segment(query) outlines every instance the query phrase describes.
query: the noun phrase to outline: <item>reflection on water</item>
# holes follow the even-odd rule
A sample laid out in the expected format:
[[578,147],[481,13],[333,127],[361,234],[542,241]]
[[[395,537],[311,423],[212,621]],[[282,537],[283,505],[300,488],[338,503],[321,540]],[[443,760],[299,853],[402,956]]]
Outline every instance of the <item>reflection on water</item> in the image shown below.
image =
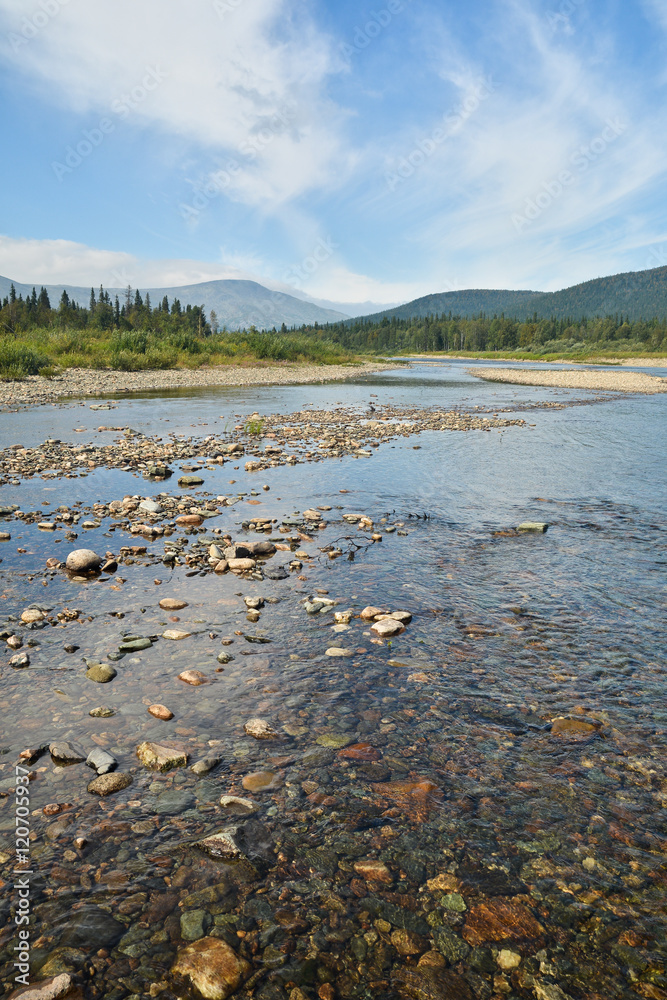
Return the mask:
[[[156,540],[104,583],[41,578],[45,558],[67,547],[34,527],[7,520],[12,539],[0,547],[3,623],[22,636],[32,664],[24,670],[3,667],[0,793],[9,792],[19,751],[58,739],[110,751],[133,784],[101,800],[85,790],[94,773],[82,763],[58,767],[46,753],[35,760],[30,787],[34,981],[66,970],[78,974],[86,997],[184,996],[185,962],[214,969],[219,996],[300,997],[535,998],[585,1000],[667,996],[665,913],[667,802],[664,636],[664,397],[625,397],[611,403],[530,413],[532,427],[485,434],[431,433],[385,445],[371,457],[262,471],[261,506],[239,503],[210,524],[242,539],[241,522],[258,513],[279,519],[317,505],[332,507],[315,541],[298,541],[314,557],[287,580],[252,581],[162,566],[164,540]],[[51,407],[0,420],[3,444],[55,436],[70,440],[76,425],[127,424],[149,433],[168,429],[205,436],[238,413],[292,411],[303,406],[382,402],[504,407],[530,400],[581,398],[581,394],[478,382],[454,365],[370,378],[360,384],[260,389],[246,403],[238,390],[125,400],[110,414]],[[85,478],[52,483],[36,479],[3,491],[2,501],[27,509],[165,490],[123,472],[98,470]],[[0,799],[4,983],[12,986],[14,800]],[[164,774],[141,767],[134,752],[142,740],[160,742],[197,760],[219,758],[208,774],[180,767]],[[414,615],[404,633],[382,643],[360,617],[335,627],[333,612],[369,606]],[[83,659],[108,662],[126,636],[156,636],[153,646],[112,661],[118,675],[107,685],[89,681]],[[27,629],[14,620],[29,603],[82,612],[65,626]],[[257,488],[258,479],[239,467],[206,472],[202,495]],[[102,552],[137,542],[103,522],[75,542]],[[233,838],[236,856],[215,857],[193,844],[223,829]],[[366,513],[384,535],[381,543],[359,542],[371,536],[342,519],[344,513]],[[253,717],[267,720],[278,738],[258,741],[243,731]],[[506,530],[527,519],[549,522],[546,535],[517,535]],[[319,590],[339,604],[309,616],[302,602]],[[265,598],[258,623],[248,623],[243,597]],[[182,597],[189,606],[174,613],[158,608],[161,597]],[[207,683],[194,688],[177,677],[185,669],[202,671]],[[169,707],[175,719],[159,722],[146,709],[156,703]],[[158,638],[169,627],[191,633],[180,642]],[[333,560],[319,550],[334,543],[345,553]],[[253,805],[220,804],[221,795],[238,796]],[[97,705],[115,712],[106,718],[89,716]]]

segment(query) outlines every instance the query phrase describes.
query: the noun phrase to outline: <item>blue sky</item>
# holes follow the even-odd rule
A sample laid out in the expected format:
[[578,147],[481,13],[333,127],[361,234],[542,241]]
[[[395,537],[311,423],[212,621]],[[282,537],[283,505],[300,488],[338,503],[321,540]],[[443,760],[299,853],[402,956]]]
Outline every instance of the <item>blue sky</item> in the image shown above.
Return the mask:
[[169,285],[221,277],[251,277],[270,285],[340,302],[399,302],[427,293],[469,287],[558,288],[604,274],[667,264],[667,0],[417,0],[379,0],[370,4],[338,0],[122,0],[0,0],[0,114],[4,145],[0,250],[0,273],[21,281],[116,285]]

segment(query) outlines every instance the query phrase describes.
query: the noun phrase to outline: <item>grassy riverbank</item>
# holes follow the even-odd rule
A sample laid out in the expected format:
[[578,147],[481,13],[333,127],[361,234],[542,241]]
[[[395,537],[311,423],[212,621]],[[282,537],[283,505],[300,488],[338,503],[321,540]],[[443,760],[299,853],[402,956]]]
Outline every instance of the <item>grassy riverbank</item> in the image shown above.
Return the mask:
[[118,331],[35,328],[17,337],[0,338],[0,380],[21,379],[35,374],[49,375],[71,368],[141,371],[180,368],[193,369],[209,366],[266,362],[287,362],[332,365],[359,363],[359,356],[339,344],[297,333],[227,332],[202,336],[185,332],[165,333],[142,331]]
[[489,351],[435,351],[417,354],[407,351],[396,352],[395,357],[445,358],[501,361],[563,362],[574,363],[616,365],[630,364],[647,365],[654,364],[660,366],[667,364],[667,352],[653,352],[625,350],[617,350],[613,347],[603,350],[571,350],[542,352],[521,350]]

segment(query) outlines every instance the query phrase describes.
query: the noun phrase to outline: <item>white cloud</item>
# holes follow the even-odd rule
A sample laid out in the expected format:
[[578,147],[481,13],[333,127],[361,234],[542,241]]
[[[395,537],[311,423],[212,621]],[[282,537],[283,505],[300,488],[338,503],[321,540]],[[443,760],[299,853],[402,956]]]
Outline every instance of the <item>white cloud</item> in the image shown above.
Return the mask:
[[147,125],[202,148],[214,162],[217,155],[235,156],[240,168],[227,194],[248,204],[281,203],[315,186],[340,185],[351,165],[338,133],[345,114],[325,97],[326,78],[343,68],[330,39],[318,32],[302,6],[295,17],[289,0],[205,0],[189,5],[177,0],[123,0],[69,0],[32,39],[16,46],[21,36],[21,5],[14,0],[0,0],[0,21],[7,34],[0,38],[0,52],[45,98],[80,115],[122,115],[128,124]]
[[347,271],[343,266],[325,266],[304,288],[297,289],[284,282],[265,277],[260,273],[261,259],[254,257],[241,258],[222,251],[220,263],[183,259],[143,259],[128,253],[103,250],[66,240],[17,239],[0,234],[0,275],[16,281],[29,284],[68,284],[86,287],[103,285],[108,288],[121,287],[173,287],[219,279],[247,279],[290,294],[303,294],[347,303],[368,300],[376,302],[404,301],[426,292],[404,283],[389,284]]

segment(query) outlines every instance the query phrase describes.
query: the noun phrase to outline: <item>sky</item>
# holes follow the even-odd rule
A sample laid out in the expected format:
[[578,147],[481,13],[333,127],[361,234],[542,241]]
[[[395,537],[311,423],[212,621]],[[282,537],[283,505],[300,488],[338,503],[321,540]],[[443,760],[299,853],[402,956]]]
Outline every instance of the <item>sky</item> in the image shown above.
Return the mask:
[[0,274],[22,282],[117,286],[169,286],[227,277],[252,278],[270,286],[336,302],[396,303],[434,292],[471,288],[556,289],[607,274],[667,265],[667,0],[374,0],[196,0],[0,0],[0,124],[3,141],[0,228]]

